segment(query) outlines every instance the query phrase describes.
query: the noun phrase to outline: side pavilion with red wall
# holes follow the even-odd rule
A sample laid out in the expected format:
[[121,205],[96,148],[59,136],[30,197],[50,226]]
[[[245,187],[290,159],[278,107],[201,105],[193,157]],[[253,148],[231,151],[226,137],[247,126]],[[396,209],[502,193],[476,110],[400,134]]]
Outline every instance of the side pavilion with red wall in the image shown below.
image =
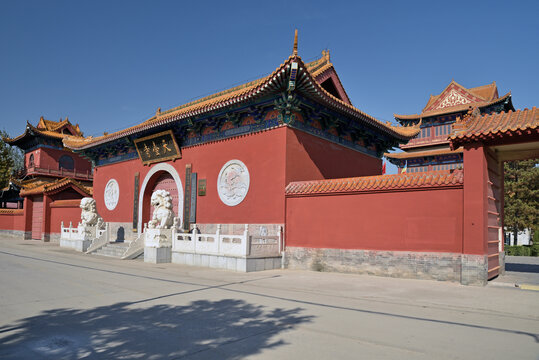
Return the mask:
[[449,139],[453,149],[464,148],[464,170],[458,170],[312,181],[292,182],[286,187],[286,236],[285,265],[289,268],[361,273],[389,276],[457,281],[463,284],[483,284],[504,271],[503,232],[503,161],[531,158],[539,158],[539,113],[534,109],[488,115],[477,114],[458,120]]
[[76,227],[81,213],[79,206],[82,197],[92,197],[92,168],[90,162],[63,146],[62,139],[68,137],[83,138],[83,134],[80,129],[78,124],[72,125],[68,118],[52,121],[41,117],[36,127],[27,122],[24,132],[16,137],[3,139],[6,143],[24,150],[24,168],[16,174],[16,178],[10,178],[10,184],[18,193],[23,200],[23,209],[0,209],[0,234],[4,234],[29,239],[58,242],[60,238],[62,220],[68,227],[70,222]]

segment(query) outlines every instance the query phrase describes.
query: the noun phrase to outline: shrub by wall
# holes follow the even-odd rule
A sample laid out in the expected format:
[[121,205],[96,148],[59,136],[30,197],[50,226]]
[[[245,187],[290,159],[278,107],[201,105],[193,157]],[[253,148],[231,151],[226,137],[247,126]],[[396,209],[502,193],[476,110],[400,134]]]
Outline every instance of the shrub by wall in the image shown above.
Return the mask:
[[539,244],[536,244],[532,245],[523,245],[505,246],[505,251],[507,255],[514,256],[539,256]]

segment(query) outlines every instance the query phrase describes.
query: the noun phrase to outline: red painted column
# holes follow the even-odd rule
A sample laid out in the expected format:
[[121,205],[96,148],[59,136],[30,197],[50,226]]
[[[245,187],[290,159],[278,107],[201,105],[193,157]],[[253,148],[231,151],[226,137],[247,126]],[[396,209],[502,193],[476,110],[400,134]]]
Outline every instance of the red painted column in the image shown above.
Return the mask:
[[500,200],[499,198],[500,204],[500,222],[502,229],[502,235],[500,253],[499,252],[500,260],[500,265],[499,274],[504,276],[505,272],[505,243],[504,220],[504,196],[505,192],[504,183],[504,163],[500,161],[499,163],[500,185]]
[[51,205],[52,201],[51,197],[45,194],[43,196],[43,211],[42,222],[43,220],[42,229],[42,239],[45,243],[46,242],[50,241],[50,236],[51,226],[50,222],[51,218]]
[[461,283],[467,285],[486,285],[488,280],[488,176],[488,165],[485,150],[482,144],[475,143],[464,146],[464,176],[463,199],[463,241],[461,263]]
[[488,172],[486,155],[482,144],[475,144],[467,145],[464,150],[464,196],[463,249],[463,254],[473,254],[482,255],[487,254],[487,226],[488,216],[487,190]]
[[23,230],[24,232],[23,239],[31,239],[32,223],[33,202],[30,197],[24,197],[23,209],[24,223]]

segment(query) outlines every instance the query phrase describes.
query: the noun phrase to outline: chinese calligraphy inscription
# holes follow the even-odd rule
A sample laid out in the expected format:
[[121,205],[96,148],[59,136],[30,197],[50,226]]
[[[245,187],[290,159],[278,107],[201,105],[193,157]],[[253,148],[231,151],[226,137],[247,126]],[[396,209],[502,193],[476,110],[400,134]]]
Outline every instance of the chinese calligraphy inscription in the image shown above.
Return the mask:
[[181,158],[181,153],[175,140],[174,133],[170,130],[163,132],[146,137],[135,140],[135,144],[140,157],[144,165],[152,164],[153,163]]

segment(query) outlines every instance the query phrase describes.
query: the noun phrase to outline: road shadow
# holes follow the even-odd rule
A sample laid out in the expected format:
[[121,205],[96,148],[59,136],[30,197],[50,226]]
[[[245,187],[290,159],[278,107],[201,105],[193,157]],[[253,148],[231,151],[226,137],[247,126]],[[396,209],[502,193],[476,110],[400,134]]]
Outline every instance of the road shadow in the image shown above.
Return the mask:
[[507,271],[516,272],[535,273],[539,273],[539,265],[535,264],[515,263],[506,263],[505,266],[505,270]]
[[275,335],[294,328],[300,324],[310,322],[314,316],[299,315],[304,309],[269,309],[262,306],[250,304],[242,300],[226,299],[217,301],[199,300],[184,306],[158,305],[141,308],[135,303],[121,303],[89,309],[54,309],[0,328],[0,358],[5,359],[119,359],[159,359],[202,358],[241,359],[253,354],[287,344]]

